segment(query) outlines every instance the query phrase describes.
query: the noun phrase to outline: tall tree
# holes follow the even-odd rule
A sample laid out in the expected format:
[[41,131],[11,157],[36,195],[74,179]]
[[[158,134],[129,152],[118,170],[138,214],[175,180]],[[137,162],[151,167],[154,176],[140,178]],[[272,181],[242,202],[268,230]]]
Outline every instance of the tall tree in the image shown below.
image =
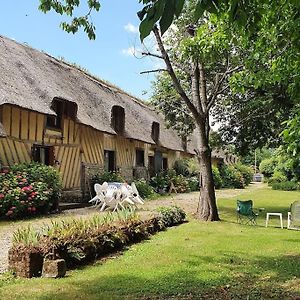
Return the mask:
[[[190,5],[186,8],[186,13],[184,13],[176,23],[176,29],[174,34],[170,33],[166,38],[162,39],[162,33],[155,24],[152,30],[161,54],[160,58],[164,60],[166,67],[165,71],[168,75],[173,87],[188,110],[194,121],[196,128],[196,134],[198,142],[196,152],[200,166],[200,196],[198,208],[198,214],[200,219],[213,221],[219,219],[216,203],[212,173],[211,160],[211,151],[209,144],[210,125],[209,124],[210,112],[219,98],[228,88],[228,80],[231,74],[241,69],[238,63],[238,58],[233,50],[231,42],[232,37],[230,30],[228,17],[225,13],[222,19],[208,14],[196,24],[190,25],[190,13],[195,7],[191,1]],[[164,80],[158,84],[163,88]],[[175,93],[171,90],[164,90],[168,93]],[[146,55],[156,55],[157,54],[146,53]],[[162,79],[161,75],[158,79]]]

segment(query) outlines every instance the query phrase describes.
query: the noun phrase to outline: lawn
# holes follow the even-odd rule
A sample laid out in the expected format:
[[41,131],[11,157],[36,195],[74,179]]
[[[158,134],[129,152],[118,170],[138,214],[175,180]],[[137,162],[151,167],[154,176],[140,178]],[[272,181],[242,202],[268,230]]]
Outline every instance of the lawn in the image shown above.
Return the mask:
[[[104,261],[100,261],[90,266],[68,272],[68,276],[62,279],[53,280],[49,279],[33,279],[29,280],[15,279],[8,275],[3,276],[0,280],[0,299],[162,299],[297,299],[300,295],[300,232],[277,228],[280,222],[276,219],[271,222],[271,227],[264,228],[265,212],[282,212],[286,221],[288,208],[291,202],[300,198],[300,192],[291,192],[273,191],[264,186],[263,188],[253,188],[243,191],[226,191],[223,195],[219,192],[218,204],[222,221],[211,223],[200,222],[189,216],[189,222],[182,225],[157,234],[147,241],[132,246],[121,255],[116,255]],[[235,206],[237,198],[254,200],[255,207],[265,209],[258,219],[258,226],[236,225]]]

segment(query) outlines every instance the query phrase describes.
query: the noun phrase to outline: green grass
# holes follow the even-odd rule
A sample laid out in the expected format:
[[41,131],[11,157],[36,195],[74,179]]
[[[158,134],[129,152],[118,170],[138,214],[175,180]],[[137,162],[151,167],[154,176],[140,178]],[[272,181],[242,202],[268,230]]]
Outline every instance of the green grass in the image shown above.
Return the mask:
[[[293,192],[273,191],[267,188],[242,191],[240,195],[233,198],[218,199],[218,203],[222,222],[204,223],[190,218],[189,222],[177,227],[171,228],[154,236],[150,240],[132,246],[120,256],[79,269],[68,272],[68,276],[64,278],[55,280],[42,278],[29,280],[15,279],[6,274],[0,281],[0,299],[141,299],[160,299],[174,297],[171,299],[296,299],[296,295],[300,295],[300,232],[272,227],[264,228],[265,212],[282,212],[286,220],[288,208],[291,202],[300,198],[300,192]],[[265,210],[258,220],[259,226],[248,226],[235,224],[235,207],[237,198],[254,200],[255,207],[264,207]],[[278,227],[279,221],[275,218],[271,224]]]

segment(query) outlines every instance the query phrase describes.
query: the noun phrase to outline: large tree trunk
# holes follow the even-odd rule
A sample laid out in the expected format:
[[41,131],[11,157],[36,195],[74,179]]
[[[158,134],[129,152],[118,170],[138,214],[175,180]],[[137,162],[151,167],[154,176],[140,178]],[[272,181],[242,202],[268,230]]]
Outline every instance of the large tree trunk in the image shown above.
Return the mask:
[[200,147],[198,151],[198,157],[200,168],[200,197],[197,212],[198,216],[201,220],[208,221],[218,221],[220,220],[217,209],[215,193],[213,177],[212,171],[211,152],[208,143],[208,139],[207,139],[205,126],[200,126],[199,131],[200,137],[200,141],[199,145]]

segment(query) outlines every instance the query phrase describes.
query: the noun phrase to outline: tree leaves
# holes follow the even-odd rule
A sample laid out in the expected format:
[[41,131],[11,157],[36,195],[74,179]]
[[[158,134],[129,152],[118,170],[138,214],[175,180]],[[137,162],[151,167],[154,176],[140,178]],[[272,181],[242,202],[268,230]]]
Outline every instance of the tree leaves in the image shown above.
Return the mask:
[[177,17],[181,14],[185,1],[186,0],[158,0],[154,1],[146,0],[138,0],[146,5],[137,14],[141,22],[139,29],[140,31],[140,36],[141,42],[148,36],[155,25],[159,20],[159,27],[160,25],[161,34],[164,34],[171,25],[175,17]]
[[99,11],[101,6],[99,0],[86,0],[89,10],[85,15],[73,18],[74,9],[78,7],[82,1],[78,0],[64,0],[60,1],[56,0],[40,0],[39,8],[42,12],[46,13],[52,10],[59,14],[68,16],[72,18],[70,22],[61,22],[60,27],[66,32],[75,34],[81,26],[85,32],[90,40],[94,40],[96,37],[95,31],[95,27],[92,22],[90,18],[92,11]]

